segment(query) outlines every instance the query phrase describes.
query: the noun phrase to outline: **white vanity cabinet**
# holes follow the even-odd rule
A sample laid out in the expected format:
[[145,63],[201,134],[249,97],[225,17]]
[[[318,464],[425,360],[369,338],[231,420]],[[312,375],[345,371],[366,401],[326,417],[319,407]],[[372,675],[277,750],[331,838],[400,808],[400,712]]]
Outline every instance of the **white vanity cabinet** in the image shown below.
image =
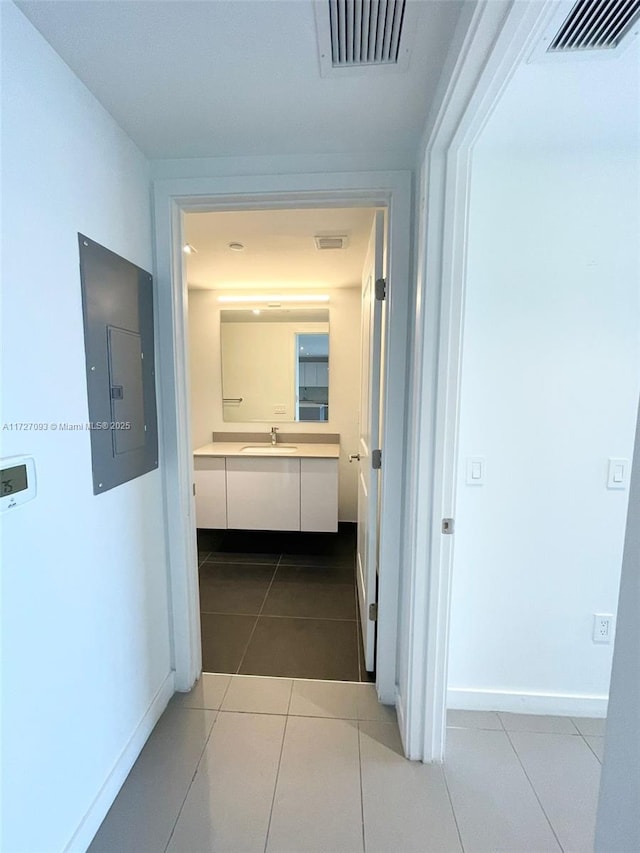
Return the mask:
[[304,531],[335,532],[338,528],[338,460],[317,458],[304,458],[300,460],[300,529]]
[[300,460],[287,458],[228,457],[226,461],[227,479],[227,527],[235,529],[279,530],[283,531],[300,530]]
[[194,461],[196,492],[196,523],[199,528],[296,531],[336,532],[338,528],[338,458],[325,458],[308,455],[301,456],[203,455],[195,454]]
[[226,485],[226,467],[224,458],[211,456],[194,456],[194,477],[196,497],[196,527],[201,528],[224,529],[228,527],[227,520]]

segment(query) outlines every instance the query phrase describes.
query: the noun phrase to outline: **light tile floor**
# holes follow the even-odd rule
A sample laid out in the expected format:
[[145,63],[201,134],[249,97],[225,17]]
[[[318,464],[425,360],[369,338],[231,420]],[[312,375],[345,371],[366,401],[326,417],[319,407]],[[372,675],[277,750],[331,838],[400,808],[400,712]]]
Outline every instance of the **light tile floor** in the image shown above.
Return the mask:
[[90,853],[414,853],[552,853],[590,853],[592,848],[605,721],[482,712],[450,711],[446,765],[442,767],[410,762],[403,757],[394,711],[377,703],[374,686],[366,684],[205,674],[192,692],[175,696],[155,729],[90,847]]

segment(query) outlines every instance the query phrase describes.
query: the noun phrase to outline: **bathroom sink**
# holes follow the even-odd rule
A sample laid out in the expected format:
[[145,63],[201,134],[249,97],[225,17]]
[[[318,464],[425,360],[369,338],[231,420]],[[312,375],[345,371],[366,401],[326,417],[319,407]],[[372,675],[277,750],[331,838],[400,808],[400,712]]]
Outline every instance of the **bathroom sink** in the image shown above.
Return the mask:
[[247,445],[242,447],[240,452],[255,455],[259,454],[270,455],[278,455],[292,453],[296,451],[298,447],[294,445],[282,444],[270,445],[272,444],[258,444],[256,445]]

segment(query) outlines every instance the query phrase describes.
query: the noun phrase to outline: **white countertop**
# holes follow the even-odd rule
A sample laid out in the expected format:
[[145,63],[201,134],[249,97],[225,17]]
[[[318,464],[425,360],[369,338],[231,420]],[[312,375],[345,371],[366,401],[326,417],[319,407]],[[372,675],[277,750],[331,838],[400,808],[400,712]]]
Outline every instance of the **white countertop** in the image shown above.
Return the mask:
[[[245,441],[243,442],[212,442],[194,450],[194,456],[233,457],[252,457],[250,456],[289,458],[333,458],[338,459],[340,454],[340,447],[338,443],[327,444],[307,442],[298,444],[294,441],[281,442],[274,447],[268,442],[257,442]],[[287,450],[285,448],[295,446],[296,450]],[[253,448],[247,451],[242,448]],[[278,449],[280,444],[282,449]]]

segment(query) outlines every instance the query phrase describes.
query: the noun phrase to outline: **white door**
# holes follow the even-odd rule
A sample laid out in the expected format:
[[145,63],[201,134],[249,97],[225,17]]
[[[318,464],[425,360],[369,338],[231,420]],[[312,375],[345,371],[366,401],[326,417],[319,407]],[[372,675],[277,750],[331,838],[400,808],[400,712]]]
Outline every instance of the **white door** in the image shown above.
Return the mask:
[[358,498],[357,561],[357,582],[365,663],[367,671],[375,669],[375,621],[370,618],[370,606],[376,602],[378,551],[378,495],[379,471],[372,468],[374,450],[379,449],[382,310],[382,301],[376,299],[376,281],[384,276],[384,212],[376,212],[363,271],[362,284],[361,347],[361,379]]

